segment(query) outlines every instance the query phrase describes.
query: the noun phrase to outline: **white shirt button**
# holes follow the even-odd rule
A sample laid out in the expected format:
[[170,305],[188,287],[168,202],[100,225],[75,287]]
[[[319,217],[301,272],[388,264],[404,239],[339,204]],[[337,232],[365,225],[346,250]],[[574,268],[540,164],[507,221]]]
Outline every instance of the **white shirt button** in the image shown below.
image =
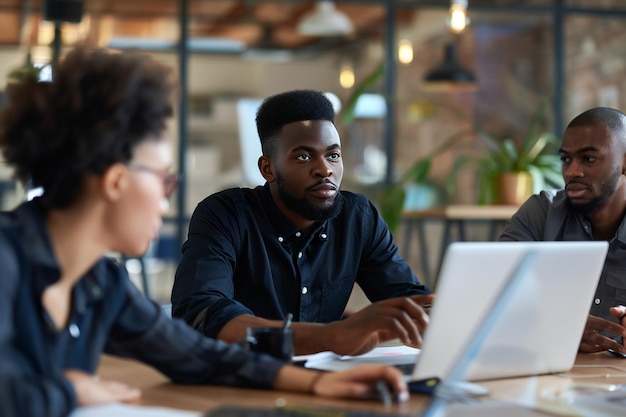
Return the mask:
[[93,286],[91,289],[92,295],[96,297],[99,297],[101,293],[101,290],[99,286]]
[[326,239],[327,238],[327,234],[325,233],[323,233],[319,236],[323,239]]
[[303,295],[307,294],[308,292],[308,290],[306,286],[304,288],[303,286],[301,291]]
[[302,233],[299,231],[295,233],[296,238],[297,237],[301,237]]
[[80,331],[78,326],[74,323],[71,323],[69,327],[69,331],[70,335],[74,338],[78,338],[80,335]]
[[595,304],[597,305],[601,303],[601,300],[598,298],[597,297],[594,301]]
[[299,252],[297,256],[298,256],[299,259],[301,259],[303,255],[302,252]]
[[284,240],[285,239],[281,236],[279,236],[278,239],[278,241],[282,243]]

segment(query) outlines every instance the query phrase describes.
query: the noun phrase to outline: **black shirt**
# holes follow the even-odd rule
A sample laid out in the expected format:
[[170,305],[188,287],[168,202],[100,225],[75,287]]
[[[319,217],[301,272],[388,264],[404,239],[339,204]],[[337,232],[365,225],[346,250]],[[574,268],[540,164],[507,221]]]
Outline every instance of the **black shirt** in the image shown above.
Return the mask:
[[188,238],[182,248],[183,256],[176,273],[172,297],[173,315],[183,318],[208,335],[215,337],[226,323],[239,315],[248,314],[281,321],[290,311],[295,320],[305,322],[329,322],[339,320],[342,316],[355,282],[359,284],[371,302],[393,297],[427,293],[428,289],[419,283],[409,266],[401,257],[386,224],[370,201],[364,196],[343,191],[344,203],[342,211],[335,217],[320,224],[307,236],[277,209],[267,184],[253,189],[230,189],[211,195],[198,205],[191,219]]

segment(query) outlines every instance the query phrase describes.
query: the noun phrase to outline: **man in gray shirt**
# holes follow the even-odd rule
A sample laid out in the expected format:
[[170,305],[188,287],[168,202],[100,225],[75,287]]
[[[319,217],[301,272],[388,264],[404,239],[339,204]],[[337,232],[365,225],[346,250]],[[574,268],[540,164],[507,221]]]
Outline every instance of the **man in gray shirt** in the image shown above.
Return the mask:
[[565,184],[564,190],[543,191],[529,198],[507,224],[499,240],[504,241],[565,241],[608,240],[609,250],[580,345],[580,352],[597,352],[609,349],[626,354],[626,348],[612,337],[619,341],[626,333],[626,233],[626,116],[618,110],[598,107],[585,111],[570,122],[563,135],[559,151],[562,162],[562,173]]

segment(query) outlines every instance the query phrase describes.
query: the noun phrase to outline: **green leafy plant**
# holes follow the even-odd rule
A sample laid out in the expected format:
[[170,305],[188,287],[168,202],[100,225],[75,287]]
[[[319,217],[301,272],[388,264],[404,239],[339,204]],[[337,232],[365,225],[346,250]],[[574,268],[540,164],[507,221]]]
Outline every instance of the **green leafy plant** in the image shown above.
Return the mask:
[[17,82],[21,82],[27,80],[32,80],[36,82],[42,69],[34,65],[32,61],[30,51],[26,57],[25,63],[21,66],[13,69],[9,73],[7,77],[7,83]]
[[[511,138],[499,140],[477,127],[460,130],[447,138],[429,154],[416,160],[410,168],[393,184],[383,192],[380,202],[381,214],[388,224],[390,230],[395,231],[402,221],[408,186],[412,184],[428,184],[431,166],[434,158],[449,150],[463,139],[475,135],[487,150],[484,154],[477,156],[462,154],[456,158],[447,178],[446,192],[452,195],[461,168],[469,164],[475,166],[477,177],[478,204],[489,204],[498,201],[496,178],[503,173],[528,172],[532,178],[533,193],[550,186],[557,188],[562,187],[561,165],[560,156],[556,153],[559,143],[558,138],[551,132],[539,130],[546,110],[546,105],[544,101],[532,119],[526,132],[518,142]],[[451,110],[462,116],[457,110],[452,108]]]
[[384,65],[382,62],[356,87],[346,102],[340,116],[341,123],[348,126],[354,119],[355,109],[359,98],[378,82],[384,72]]
[[476,135],[480,138],[486,149],[486,154],[476,157],[464,155],[457,158],[449,175],[447,187],[448,192],[453,192],[456,179],[460,168],[471,162],[476,168],[478,188],[478,204],[488,204],[497,201],[497,188],[495,184],[496,178],[503,173],[512,173],[527,172],[532,176],[533,192],[537,192],[549,186],[556,187],[562,186],[561,165],[560,157],[556,152],[559,145],[559,139],[551,132],[539,131],[547,105],[544,101],[532,119],[526,132],[518,142],[511,138],[496,139],[482,130],[476,130]]

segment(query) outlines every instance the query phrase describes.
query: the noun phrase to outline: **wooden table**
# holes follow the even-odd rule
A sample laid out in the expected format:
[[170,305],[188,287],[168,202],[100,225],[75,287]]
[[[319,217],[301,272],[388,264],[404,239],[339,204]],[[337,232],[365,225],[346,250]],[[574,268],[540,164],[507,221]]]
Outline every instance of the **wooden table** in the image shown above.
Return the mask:
[[[404,211],[403,216],[403,222],[405,229],[403,248],[403,255],[404,259],[409,259],[414,228],[417,228],[417,235],[420,253],[420,262],[422,266],[424,280],[434,289],[436,284],[447,247],[452,242],[452,229],[456,226],[458,241],[466,241],[465,225],[469,222],[487,222],[489,226],[489,235],[488,240],[496,241],[498,227],[513,216],[519,207],[507,205],[449,205],[445,207],[421,210]],[[426,221],[438,221],[443,222],[444,230],[440,241],[435,272],[431,272],[428,247],[425,230]]]
[[[402,413],[418,415],[429,402],[430,397],[418,394],[412,394],[408,404],[385,407],[377,401],[357,400],[337,400],[317,397],[310,395],[268,390],[254,390],[203,385],[199,386],[188,386],[171,384],[162,375],[150,368],[136,362],[104,356],[98,373],[101,378],[121,381],[142,389],[142,398],[134,403],[140,405],[166,407],[203,412],[225,405],[235,405],[273,408],[278,400],[294,406],[314,406],[373,411],[385,413]],[[480,383],[491,390],[490,398],[528,405],[545,403],[545,398],[564,392],[573,387],[588,386],[592,384],[626,384],[626,361],[603,353],[598,354],[580,354],[572,371],[558,375],[549,375],[491,381]]]

